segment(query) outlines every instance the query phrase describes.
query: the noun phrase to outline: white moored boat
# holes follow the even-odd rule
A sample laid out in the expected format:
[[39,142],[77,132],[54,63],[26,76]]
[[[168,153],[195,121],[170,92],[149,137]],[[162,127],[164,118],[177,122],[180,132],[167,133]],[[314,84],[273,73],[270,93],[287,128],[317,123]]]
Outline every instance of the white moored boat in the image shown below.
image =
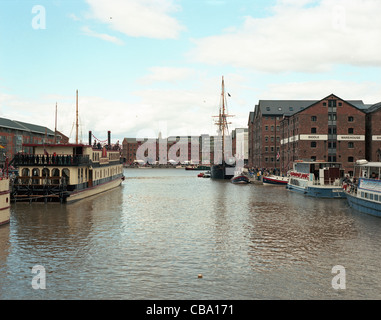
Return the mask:
[[345,194],[342,185],[342,180],[344,176],[344,171],[340,163],[333,162],[313,161],[304,161],[300,160],[295,162],[292,170],[288,173],[291,175],[287,184],[287,189],[309,196],[321,198],[345,198]]
[[360,160],[356,162],[353,182],[349,182],[344,185],[345,193],[349,204],[351,207],[361,212],[376,216],[381,217],[381,162],[368,162],[365,160]]

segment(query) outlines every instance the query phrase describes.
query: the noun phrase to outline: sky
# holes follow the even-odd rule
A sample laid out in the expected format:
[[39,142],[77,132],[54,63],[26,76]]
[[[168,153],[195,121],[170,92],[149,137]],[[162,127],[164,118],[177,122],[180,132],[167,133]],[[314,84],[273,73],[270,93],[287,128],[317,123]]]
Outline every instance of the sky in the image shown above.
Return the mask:
[[47,0],[0,0],[0,117],[42,125],[54,130],[57,104],[57,129],[69,137],[72,143],[75,137],[76,90],[78,90],[80,137],[85,144],[90,129],[98,140],[107,140],[107,131],[111,131],[113,143],[124,138],[149,137],[187,135],[216,134],[217,127],[214,122],[219,109],[222,76],[225,82],[228,112],[233,115],[229,129],[247,127],[249,114],[260,100],[292,99],[320,100],[332,93],[345,100],[362,100],[367,104],[381,102],[381,0]]

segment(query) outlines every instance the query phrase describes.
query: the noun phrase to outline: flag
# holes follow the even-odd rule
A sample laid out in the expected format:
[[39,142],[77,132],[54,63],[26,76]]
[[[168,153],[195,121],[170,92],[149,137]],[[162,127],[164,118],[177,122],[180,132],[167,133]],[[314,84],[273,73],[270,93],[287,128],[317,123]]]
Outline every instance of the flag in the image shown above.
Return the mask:
[[277,161],[278,160],[280,159],[280,155],[279,150],[276,157]]
[[5,147],[1,145],[0,144],[0,149],[4,149]]

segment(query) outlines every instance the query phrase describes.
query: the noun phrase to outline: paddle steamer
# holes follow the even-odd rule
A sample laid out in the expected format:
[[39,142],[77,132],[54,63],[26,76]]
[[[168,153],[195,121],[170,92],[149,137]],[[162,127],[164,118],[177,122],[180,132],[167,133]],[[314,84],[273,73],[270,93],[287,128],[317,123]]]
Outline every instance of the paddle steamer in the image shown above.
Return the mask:
[[92,145],[92,133],[89,131],[89,144],[87,145],[78,142],[78,89],[76,95],[76,134],[75,143],[59,144],[61,143],[41,144],[23,144],[23,149],[33,150],[29,153],[17,153],[12,160],[12,165],[18,168],[19,175],[13,181],[11,185],[11,201],[36,201],[68,203],[101,193],[120,186],[124,179],[120,145],[111,145],[111,134],[109,130],[107,144],[99,142]]
[[14,201],[43,201],[47,202],[56,201],[67,203],[85,198],[111,189],[120,185],[124,179],[123,172],[123,168],[119,146],[113,146],[110,143],[102,146],[98,143],[93,145],[75,144],[23,144],[24,147],[30,147],[33,151],[28,154],[16,154],[13,161],[13,165],[18,167],[19,175],[13,182],[11,192],[11,199]]
[[70,202],[82,199],[111,189],[120,185],[124,179],[123,172],[123,166],[120,154],[120,150],[119,146],[112,146],[110,142],[103,146],[98,143],[93,145],[75,144],[25,144],[22,146],[32,148],[32,152],[28,154],[16,154],[13,160],[13,165],[18,167],[19,175],[13,182],[11,192],[11,199],[14,201],[42,201],[49,202],[53,201],[66,202]]

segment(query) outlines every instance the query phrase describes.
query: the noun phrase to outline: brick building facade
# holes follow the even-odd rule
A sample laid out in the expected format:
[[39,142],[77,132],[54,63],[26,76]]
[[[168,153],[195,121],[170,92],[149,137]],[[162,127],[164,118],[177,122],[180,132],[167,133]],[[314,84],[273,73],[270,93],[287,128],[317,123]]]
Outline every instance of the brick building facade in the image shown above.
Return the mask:
[[282,168],[284,172],[292,168],[292,165],[295,160],[308,159],[342,163],[347,172],[353,171],[354,162],[360,159],[364,159],[366,156],[365,130],[366,126],[366,109],[362,101],[346,101],[332,94],[325,98],[312,104],[304,109],[284,117],[281,123],[282,136],[280,158]]
[[45,143],[61,142],[62,134],[55,135],[53,131],[46,127],[29,123],[2,118],[0,118],[0,144],[2,147],[0,154],[0,165],[4,165],[6,157],[11,160],[17,152],[30,152],[29,148],[22,146],[28,143],[33,144],[46,142]]
[[280,159],[280,151],[282,136],[281,127],[281,123],[285,115],[290,115],[310,105],[316,101],[314,100],[260,100],[258,104],[255,107],[254,112],[249,112],[248,133],[249,139],[248,143],[249,147],[248,162],[249,167],[262,168],[275,168],[280,169],[281,162]]
[[258,168],[277,169],[284,173],[291,169],[295,160],[310,159],[342,163],[347,172],[352,173],[355,160],[366,159],[373,161],[380,161],[381,149],[381,103],[372,106],[364,104],[362,100],[354,100],[346,101],[332,94],[320,100],[260,100],[254,111],[249,113],[248,129],[249,133],[249,166]]
[[[199,136],[171,136],[165,139],[160,137],[156,139],[124,138],[122,145],[122,156],[126,165],[131,165],[137,162],[143,163],[139,160],[145,159],[142,161],[152,164],[156,161],[159,164],[167,164],[168,162],[181,163],[204,164],[206,165],[213,164],[215,160],[215,152],[219,153],[221,142],[214,136],[209,136],[207,133]],[[233,130],[232,136],[230,137],[231,141],[232,154],[239,152],[243,154],[245,160],[248,147],[247,146],[248,141],[244,136],[248,134],[246,129]],[[243,140],[240,146],[237,149],[236,142]]]
[[367,134],[367,153],[366,157],[369,161],[380,162],[381,160],[381,102],[370,107],[367,111],[367,124],[366,128]]

